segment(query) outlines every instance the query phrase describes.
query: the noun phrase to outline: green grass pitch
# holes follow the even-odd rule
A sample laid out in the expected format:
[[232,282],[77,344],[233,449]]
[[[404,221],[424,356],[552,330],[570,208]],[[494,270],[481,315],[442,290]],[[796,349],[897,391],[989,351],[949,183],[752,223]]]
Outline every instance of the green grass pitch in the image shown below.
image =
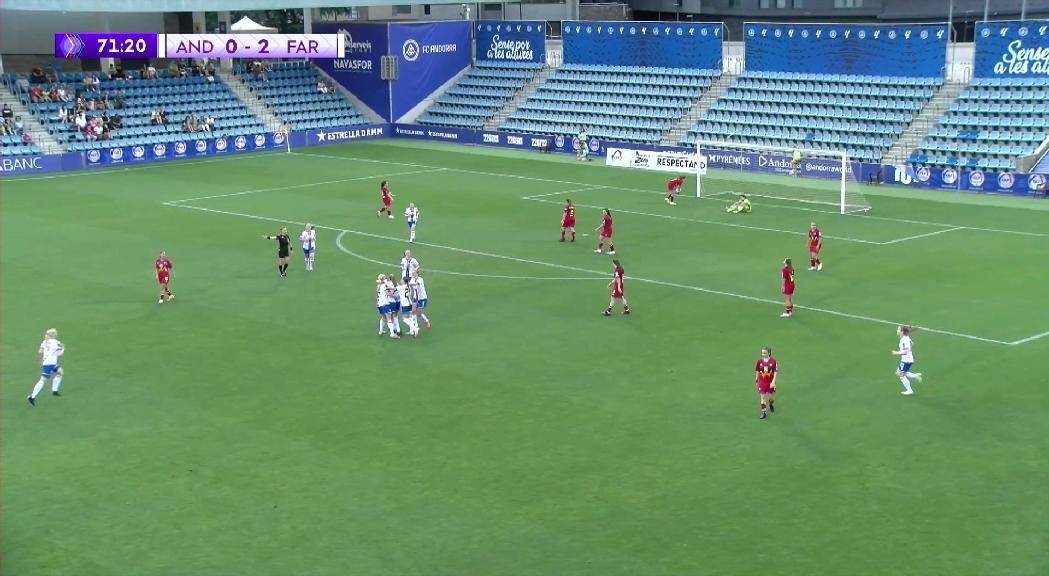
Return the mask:
[[[704,575],[1043,575],[1049,572],[1049,421],[1044,410],[1049,362],[1049,204],[1042,201],[887,188],[865,189],[874,210],[867,216],[840,216],[758,198],[751,215],[729,216],[722,197],[662,202],[666,174],[629,171],[538,155],[413,143],[380,142],[2,182],[3,570],[10,575]],[[410,200],[423,211],[414,252],[427,275],[433,329],[400,341],[376,337],[375,275],[392,272],[408,237],[401,213]],[[611,208],[633,315],[604,318],[611,258],[593,253],[600,206]],[[38,375],[36,348],[50,326],[67,346],[62,398],[42,395],[34,409],[24,399]],[[316,271],[306,274],[296,250],[287,280],[277,278],[274,242],[260,239],[286,223],[295,237],[307,220],[319,226]],[[915,352],[926,381],[907,399],[894,375],[895,322],[916,323]],[[771,345],[781,367],[777,414],[759,422],[752,368],[763,345]],[[723,173],[704,182],[707,192],[776,190],[781,197],[816,183]],[[799,268],[795,318],[780,319],[779,266],[789,255]],[[163,248],[172,260],[175,302],[157,306],[152,261]],[[823,272],[807,272],[805,232],[815,219],[826,235]],[[560,205],[569,196],[578,204],[578,242],[558,243]],[[382,179],[390,180],[398,219],[375,218]]]

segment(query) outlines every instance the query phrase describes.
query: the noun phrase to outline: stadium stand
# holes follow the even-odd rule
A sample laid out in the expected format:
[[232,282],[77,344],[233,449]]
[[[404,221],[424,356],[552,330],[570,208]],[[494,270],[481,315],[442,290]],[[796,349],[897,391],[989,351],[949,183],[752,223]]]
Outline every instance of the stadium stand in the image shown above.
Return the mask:
[[[263,130],[262,122],[215,76],[193,75],[182,76],[164,69],[156,71],[156,78],[145,79],[138,70],[126,72],[126,79],[112,79],[107,74],[89,73],[58,73],[56,81],[43,84],[28,84],[28,75],[16,74],[5,75],[4,81],[40,122],[70,151],[81,151],[119,146],[142,146],[192,139],[199,136],[186,132],[184,121],[192,114],[198,127],[209,117],[215,121],[210,128],[210,136],[232,136],[253,134]],[[77,109],[82,109],[86,124],[98,123],[102,130],[97,136],[75,123]],[[85,77],[98,79],[97,89],[85,89]],[[156,112],[162,110],[169,121],[163,124],[154,122]],[[50,101],[59,90],[64,91],[69,101]],[[40,99],[37,89],[49,95]]]
[[500,109],[542,69],[543,63],[519,62],[485,61],[476,61],[476,65],[460,78],[456,83],[416,120],[417,124],[470,129],[481,129]]
[[714,78],[720,75],[720,70],[618,66],[578,64],[565,64],[498,127],[505,131],[573,136],[584,128],[590,136],[617,141],[655,144],[710,87]]
[[306,130],[342,126],[362,125],[369,123],[357,109],[334,88],[323,94],[318,88],[321,78],[317,70],[307,61],[267,62],[270,69],[263,74],[255,74],[247,68],[251,65],[239,64],[233,69],[238,78],[292,130]]
[[1039,144],[1049,136],[1049,78],[996,79],[976,78],[959,96],[910,157],[910,163],[934,166],[947,166],[997,171],[1012,171],[1018,169],[1020,157],[1034,154]]
[[853,160],[878,162],[941,86],[941,78],[814,74],[782,72],[745,71],[708,110],[680,141],[683,146],[694,146],[698,139],[726,141],[761,145],[829,150],[845,150]]

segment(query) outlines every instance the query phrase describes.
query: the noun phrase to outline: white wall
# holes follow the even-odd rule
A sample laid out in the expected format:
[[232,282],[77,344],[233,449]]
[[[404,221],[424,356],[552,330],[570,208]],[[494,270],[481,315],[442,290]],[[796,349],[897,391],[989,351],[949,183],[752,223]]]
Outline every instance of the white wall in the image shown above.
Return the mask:
[[104,18],[109,17],[109,31],[132,32],[164,32],[164,13],[139,13],[51,12],[0,10],[0,54],[54,54],[54,33],[59,32],[97,32],[104,31]]

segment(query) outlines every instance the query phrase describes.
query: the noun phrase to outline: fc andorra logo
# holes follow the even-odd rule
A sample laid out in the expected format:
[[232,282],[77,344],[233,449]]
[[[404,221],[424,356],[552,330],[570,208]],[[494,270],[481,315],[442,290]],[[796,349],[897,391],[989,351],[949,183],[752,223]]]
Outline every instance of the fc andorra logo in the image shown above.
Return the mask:
[[986,38],[990,36],[990,31],[988,28],[984,28],[981,32],[981,37]]
[[958,172],[953,168],[945,168],[942,173],[942,180],[944,184],[948,185],[952,185],[957,182],[958,178]]
[[977,188],[982,188],[985,181],[985,174],[981,171],[974,171],[969,174],[969,182],[972,187]]
[[265,136],[260,134],[261,135],[256,135],[254,139],[254,143],[256,147],[261,147],[265,145]]
[[573,137],[572,142],[572,147],[575,151],[580,149],[580,141],[578,137]]
[[158,157],[166,155],[166,145],[162,143],[154,144],[153,150],[154,156]]
[[998,184],[999,188],[1004,189],[1011,189],[1014,184],[1014,176],[1010,173],[1001,173],[998,178]]
[[142,146],[136,146],[132,148],[132,154],[135,159],[142,159],[145,155],[145,148]]
[[243,136],[238,136],[234,142],[235,148],[239,150],[243,150],[247,144],[247,139]]
[[920,38],[923,39],[923,40],[928,38],[928,31],[926,30],[922,30],[920,33]]
[[180,141],[175,144],[174,150],[177,155],[182,155],[186,154],[187,150],[187,145],[184,141]]
[[557,135],[555,138],[555,146],[559,149],[563,148],[565,143],[565,140],[563,135]]
[[589,143],[590,151],[599,152],[601,148],[601,141],[596,138],[590,138]]
[[860,40],[865,39],[866,35],[866,33],[864,30],[860,30],[857,35]]
[[195,148],[198,153],[202,153],[206,152],[207,148],[207,141],[203,140],[196,140]]
[[780,29],[779,30],[778,28],[774,30],[774,37],[778,38],[781,37],[782,33]]
[[919,181],[924,182],[928,182],[931,176],[931,172],[929,168],[925,166],[921,166],[916,172],[916,175]]
[[895,39],[897,34],[895,30],[890,30],[888,34],[889,39]]
[[274,143],[279,145],[284,143],[285,139],[284,133],[281,131],[279,131],[274,133],[274,135],[273,139]]
[[88,161],[92,163],[96,163],[100,161],[101,157],[101,152],[98,150],[88,150],[87,157]]
[[753,28],[751,28],[747,30],[748,36],[753,37],[755,36],[755,29]]
[[215,140],[215,146],[216,150],[221,151],[225,151],[228,145],[226,138],[222,137]]
[[112,148],[110,152],[111,159],[115,161],[123,158],[123,148]]
[[406,61],[413,62],[418,59],[421,51],[420,46],[416,40],[412,39],[407,39],[402,46],[402,55]]
[[1028,186],[1031,191],[1041,191],[1045,189],[1046,181],[1046,177],[1041,174],[1034,174],[1029,177]]
[[802,30],[801,34],[802,38],[808,38],[809,34],[809,31],[807,30]]

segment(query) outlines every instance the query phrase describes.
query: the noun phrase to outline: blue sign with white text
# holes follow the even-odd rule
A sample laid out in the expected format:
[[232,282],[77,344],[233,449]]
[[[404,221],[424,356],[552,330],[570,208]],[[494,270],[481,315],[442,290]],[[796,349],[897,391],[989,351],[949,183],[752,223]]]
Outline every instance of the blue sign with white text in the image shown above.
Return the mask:
[[390,53],[398,59],[398,79],[392,83],[392,119],[399,119],[412,112],[420,112],[442,87],[471,65],[471,24],[468,20],[430,23],[390,24]]
[[915,187],[980,192],[1008,193],[1022,195],[1045,194],[1047,182],[1046,176],[1041,174],[1022,174],[1005,172],[1001,173],[952,168],[938,168],[926,166],[898,165],[884,165],[883,170],[883,178],[886,183]]
[[721,70],[724,28],[722,23],[669,23],[565,21],[562,25],[564,63],[652,67],[661,67]]
[[68,170],[75,170],[83,167],[83,160],[80,153],[67,153],[59,155],[38,155],[34,156],[0,157],[0,176],[6,177],[39,174]]
[[1049,78],[1049,21],[1040,21],[1021,21],[978,23],[976,28],[975,49],[974,78]]
[[746,58],[746,69],[756,71],[791,72],[821,74],[872,75],[918,77],[941,77],[945,66],[948,34],[946,24],[915,25],[783,24],[759,23],[747,23],[744,27]]
[[381,57],[387,54],[389,43],[388,24],[378,24],[344,23],[340,24],[324,23],[315,23],[312,32],[320,34],[342,34],[345,39],[345,58],[312,60],[314,64],[323,70],[374,113],[385,120],[389,120],[390,82],[381,78]]
[[545,62],[545,22],[537,21],[479,21],[474,25],[475,37],[475,52],[477,60],[488,60],[518,62],[531,62],[540,63]]

